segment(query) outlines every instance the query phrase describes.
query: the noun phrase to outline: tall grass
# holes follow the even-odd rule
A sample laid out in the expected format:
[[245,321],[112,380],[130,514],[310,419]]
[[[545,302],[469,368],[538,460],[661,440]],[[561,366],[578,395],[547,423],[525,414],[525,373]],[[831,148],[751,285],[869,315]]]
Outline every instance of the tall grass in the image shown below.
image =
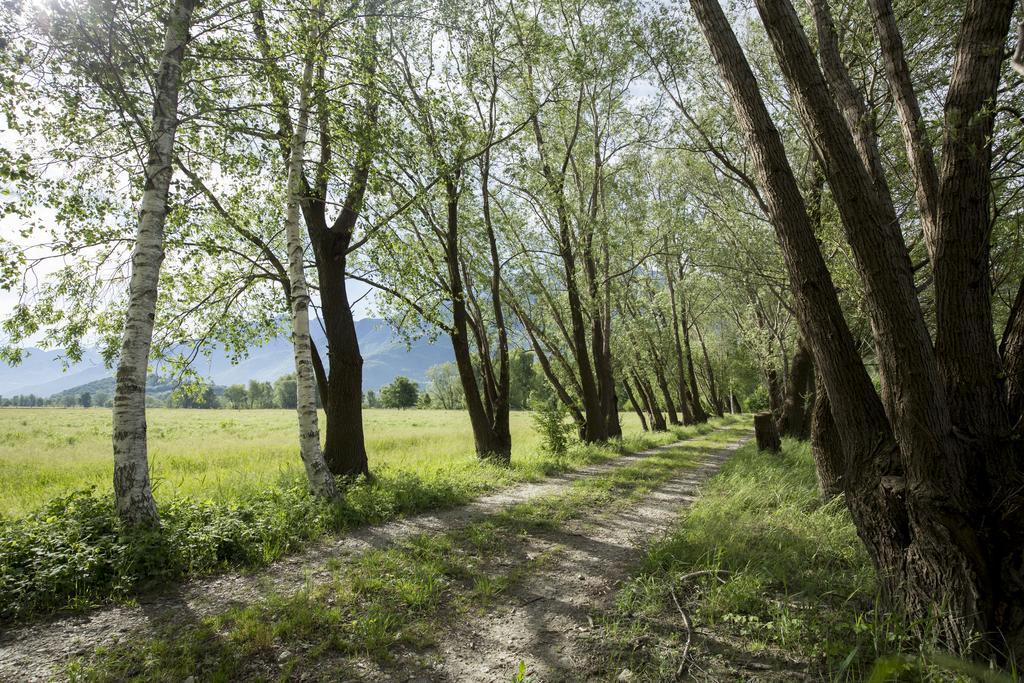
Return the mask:
[[[148,410],[151,471],[158,503],[182,496],[202,500],[236,500],[271,487],[292,484],[301,474],[295,413],[290,410],[192,410],[156,408]],[[0,408],[0,516],[20,516],[69,491],[90,486],[107,492],[112,476],[110,409]],[[426,478],[456,475],[452,470],[477,470],[468,416],[461,411],[376,409],[363,411],[370,468],[379,473],[410,471]],[[539,453],[539,440],[527,412],[514,412],[511,417],[514,474],[521,478],[543,475],[547,459]],[[641,433],[636,416],[623,413],[624,431],[628,437]]]

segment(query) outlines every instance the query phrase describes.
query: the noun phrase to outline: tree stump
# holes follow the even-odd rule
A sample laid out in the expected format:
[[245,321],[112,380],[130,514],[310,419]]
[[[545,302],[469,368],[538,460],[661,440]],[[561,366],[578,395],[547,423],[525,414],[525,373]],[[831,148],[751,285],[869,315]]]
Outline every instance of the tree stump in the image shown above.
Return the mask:
[[769,412],[755,414],[754,423],[757,446],[759,451],[764,451],[779,452],[781,447],[780,437],[775,424],[774,416]]

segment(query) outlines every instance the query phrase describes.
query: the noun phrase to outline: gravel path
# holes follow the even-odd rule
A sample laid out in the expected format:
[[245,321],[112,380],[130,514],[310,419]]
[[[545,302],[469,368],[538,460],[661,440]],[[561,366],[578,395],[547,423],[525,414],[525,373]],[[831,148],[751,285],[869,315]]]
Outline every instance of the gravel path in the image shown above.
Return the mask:
[[484,614],[462,621],[441,638],[432,667],[418,669],[397,667],[379,680],[416,681],[487,682],[512,680],[521,660],[527,664],[528,681],[538,682],[597,681],[607,675],[592,658],[592,618],[607,608],[621,581],[632,574],[647,542],[663,534],[697,497],[700,484],[715,473],[730,455],[748,441],[747,437],[708,455],[699,466],[685,469],[628,510],[596,515],[571,523],[566,528],[525,541],[533,546],[523,550],[532,554],[555,548],[558,560],[543,565],[543,569],[527,583],[512,590],[507,602]]
[[[515,486],[482,497],[469,504],[449,510],[423,514],[353,531],[251,573],[228,573],[175,586],[141,597],[137,605],[108,607],[0,631],[0,681],[25,682],[50,680],[60,674],[62,664],[71,657],[86,654],[95,647],[152,634],[156,625],[177,621],[194,622],[202,617],[257,600],[268,592],[287,593],[301,589],[310,578],[328,578],[327,562],[345,560],[373,548],[383,547],[416,534],[460,528],[479,518],[533,498],[557,493],[578,480],[599,475],[685,443],[675,443],[621,456],[609,461],[533,483]],[[723,450],[702,466],[688,471],[659,490],[628,516],[633,520],[608,521],[611,526],[590,532],[601,538],[600,544],[576,549],[579,566],[574,574],[592,577],[570,585],[577,593],[562,595],[560,585],[539,581],[551,595],[561,595],[558,602],[580,603],[592,591],[601,589],[610,573],[618,573],[635,555],[630,534],[649,536],[671,520],[680,505],[687,504],[697,482],[710,474],[731,450]],[[532,618],[557,601],[545,598],[520,614],[519,620]],[[453,665],[451,680],[494,680],[494,675],[462,678],[457,672],[473,670],[473,664]],[[570,532],[565,540],[577,538]]]

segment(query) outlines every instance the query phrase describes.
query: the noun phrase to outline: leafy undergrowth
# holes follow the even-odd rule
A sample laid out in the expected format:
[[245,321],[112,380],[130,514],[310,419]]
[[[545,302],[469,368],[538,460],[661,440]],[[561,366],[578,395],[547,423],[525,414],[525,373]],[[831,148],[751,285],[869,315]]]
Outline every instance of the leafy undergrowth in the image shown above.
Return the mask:
[[157,636],[99,649],[91,658],[71,663],[68,676],[75,681],[145,680],[149,681],[212,680],[290,679],[299,669],[315,680],[333,680],[352,670],[352,657],[364,657],[386,667],[398,652],[421,651],[433,643],[433,633],[470,609],[485,607],[552,558],[557,549],[534,555],[527,553],[525,537],[561,528],[565,523],[596,511],[622,510],[712,450],[736,439],[748,430],[725,429],[600,475],[577,481],[562,492],[517,504],[454,531],[417,535],[390,548],[369,551],[348,564],[335,563],[328,580],[308,584],[305,589],[291,595],[272,595],[257,603],[187,623],[170,621]]
[[459,506],[488,491],[613,458],[619,454],[709,432],[723,421],[668,433],[638,435],[604,446],[575,445],[563,456],[537,455],[506,468],[482,462],[435,471],[428,477],[414,471],[386,468],[376,472],[373,482],[350,482],[340,503],[328,504],[311,497],[300,479],[228,502],[174,498],[161,506],[162,527],[158,532],[126,533],[117,520],[110,497],[90,488],[54,500],[33,514],[17,519],[0,519],[0,622],[21,619],[59,610],[79,610],[132,596],[154,585],[162,586],[229,568],[262,566],[325,535],[410,514]]
[[[673,681],[681,669],[698,680],[930,680],[1004,680],[999,674],[969,669],[970,665],[936,655],[913,638],[899,620],[878,608],[871,563],[856,533],[842,498],[825,503],[819,498],[808,444],[786,441],[781,456],[759,453],[752,444],[742,448],[706,486],[701,497],[671,534],[650,548],[641,571],[620,591],[614,608],[603,624],[601,642],[609,673],[629,669],[634,681]],[[687,632],[681,611],[692,620],[692,640],[685,666],[681,667]]]

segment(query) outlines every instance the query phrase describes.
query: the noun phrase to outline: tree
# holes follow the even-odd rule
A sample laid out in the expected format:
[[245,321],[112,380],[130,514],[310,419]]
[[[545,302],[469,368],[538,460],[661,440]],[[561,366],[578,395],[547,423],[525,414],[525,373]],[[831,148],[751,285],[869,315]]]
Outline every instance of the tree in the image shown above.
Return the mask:
[[84,392],[79,396],[79,401],[80,405],[84,408],[88,408],[92,406],[93,401],[92,396],[89,392]]
[[366,392],[365,403],[367,408],[376,408],[380,407],[378,398],[376,394],[373,390],[369,390]]
[[[757,0],[758,13],[818,151],[864,291],[881,377],[882,397],[876,394],[844,320],[785,150],[748,64],[720,6],[713,0],[690,0],[754,151],[756,178],[785,257],[803,333],[812,347],[815,369],[821,374],[846,461],[837,465],[852,515],[878,568],[886,599],[914,619],[933,619],[947,647],[962,651],[987,638],[991,654],[1024,652],[1024,582],[1019,573],[1022,479],[1018,446],[1007,442],[1009,409],[1000,379],[1002,363],[992,334],[989,258],[993,109],[1013,2],[967,2],[944,106],[943,157],[937,217],[932,234],[925,233],[934,275],[936,336],[934,348],[912,277],[913,270],[892,201],[872,172],[871,144],[842,116],[832,96],[843,91],[842,70],[831,68],[831,84],[818,68],[797,15],[788,0]],[[900,63],[891,34],[881,36],[886,59]],[[903,87],[890,68],[893,89]],[[931,175],[918,171],[918,183]],[[914,126],[903,125],[909,139]]]
[[113,415],[114,490],[116,510],[124,523],[133,526],[157,526],[159,519],[149,480],[146,434],[145,389],[163,250],[163,236],[173,164],[174,144],[178,121],[178,99],[182,65],[195,5],[194,0],[175,0],[167,21],[161,62],[157,76],[143,198],[141,203],[124,333],[116,376]]
[[[311,357],[326,418],[323,455],[333,475],[369,474],[362,426],[362,360],[346,286],[350,258],[368,238],[356,239],[356,227],[363,210],[377,153],[379,101],[376,82],[379,57],[384,53],[376,38],[380,19],[376,0],[368,0],[362,13],[362,31],[351,40],[353,70],[340,78],[343,84],[332,87],[325,67],[318,68],[310,96],[315,105],[318,128],[319,158],[310,177],[304,172],[299,178],[302,215],[312,247],[320,294],[321,312],[328,347],[329,367],[325,367],[318,351],[311,347]],[[254,5],[252,30],[260,51],[260,61],[274,106],[277,127],[281,132],[278,140],[281,157],[288,161],[295,125],[291,113],[295,108],[293,98],[284,85],[287,79],[280,62],[280,53],[272,41],[274,28],[267,23],[262,1]],[[333,91],[349,89],[351,82],[361,86],[361,101],[345,103],[355,111],[353,157],[355,161],[345,178],[334,178],[337,167],[331,160],[341,142],[334,133]],[[329,194],[337,184],[344,188],[343,196],[331,202]],[[333,221],[328,219],[328,206],[341,207]],[[325,25],[332,25],[337,16],[324,17]]]
[[445,410],[455,410],[464,408],[464,396],[458,370],[454,363],[449,362],[432,366],[427,370],[426,375],[428,382],[429,392],[433,397],[439,407]]
[[415,407],[417,403],[419,391],[417,385],[408,378],[401,376],[397,376],[392,382],[381,389],[380,396],[380,401],[383,408],[408,408]]
[[306,144],[310,94],[318,51],[320,11],[318,2],[314,2],[309,15],[304,22],[305,55],[298,97],[298,112],[289,151],[285,229],[287,237],[288,268],[292,313],[292,340],[295,368],[296,406],[297,410],[300,453],[311,489],[315,495],[330,499],[339,497],[335,482],[322,454],[315,394],[316,390],[310,338],[308,310],[310,303],[304,268],[305,245],[300,226],[300,203],[302,199],[303,160]]
[[295,377],[292,375],[285,375],[275,380],[273,385],[275,400],[275,405],[280,408],[293,409],[297,409],[297,394]]
[[511,410],[524,410],[528,408],[528,402],[530,395],[535,389],[539,379],[534,363],[534,353],[520,349],[514,349],[510,355],[510,396],[509,401]]
[[247,392],[249,408],[271,408],[274,404],[274,392],[272,386],[269,382],[265,382],[253,379],[249,383]]
[[227,387],[224,392],[223,396],[230,406],[236,409],[240,409],[249,406],[249,395],[244,385],[240,384],[234,384]]

